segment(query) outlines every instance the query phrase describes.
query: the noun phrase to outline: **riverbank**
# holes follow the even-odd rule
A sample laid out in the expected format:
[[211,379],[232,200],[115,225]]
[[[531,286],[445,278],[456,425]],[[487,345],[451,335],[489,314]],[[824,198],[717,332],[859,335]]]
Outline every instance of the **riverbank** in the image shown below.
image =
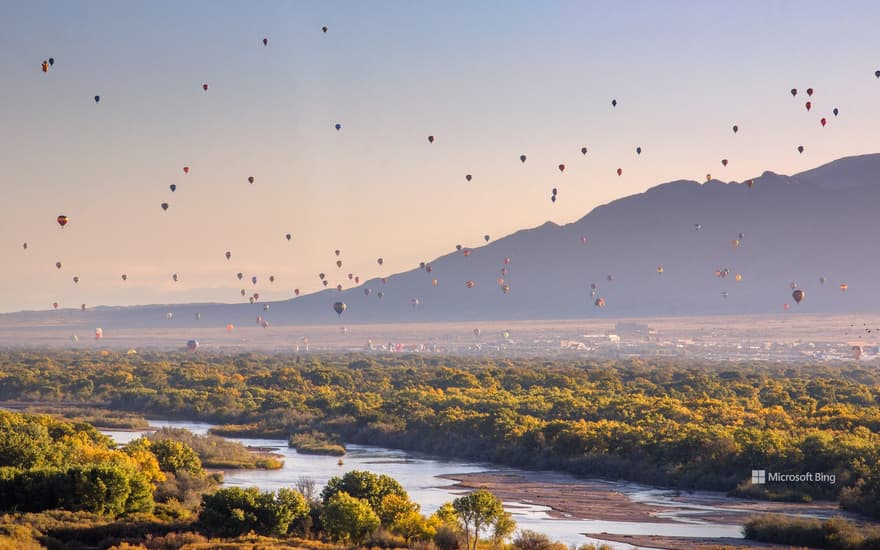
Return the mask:
[[778,550],[797,548],[792,546],[783,546],[736,538],[724,537],[691,538],[648,535],[611,535],[604,533],[596,534],[587,532],[586,536],[603,541],[626,544],[639,548],[650,548],[666,550],[706,550],[724,548],[761,548],[769,550],[780,549]]
[[[546,515],[559,519],[578,519],[590,521],[663,524],[715,524],[741,527],[752,515],[775,514],[825,518],[838,516],[854,519],[858,518],[839,510],[837,503],[826,501],[798,503],[759,501],[728,497],[723,493],[702,491],[684,492],[651,488],[629,483],[576,478],[563,473],[516,471],[489,471],[473,473],[442,475],[438,477],[455,481],[455,487],[465,490],[486,488],[504,500],[549,508]],[[653,542],[645,545],[656,546]],[[713,540],[712,544],[722,544]]]

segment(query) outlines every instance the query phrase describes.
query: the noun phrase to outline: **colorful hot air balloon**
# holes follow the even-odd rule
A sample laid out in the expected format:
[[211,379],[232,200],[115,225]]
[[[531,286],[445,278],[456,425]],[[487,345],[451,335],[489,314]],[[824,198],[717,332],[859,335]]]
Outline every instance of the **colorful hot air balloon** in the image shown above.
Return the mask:
[[606,303],[604,298],[600,297],[599,297],[595,300],[594,305],[596,307],[605,307]]
[[95,331],[95,339],[97,340],[101,340],[103,337],[103,332],[102,328],[96,328]]
[[231,323],[230,323],[226,325],[226,329],[229,333],[230,332],[234,329],[234,325]]
[[527,159],[526,155],[523,154],[519,157],[521,161],[523,164]]
[[199,344],[197,340],[192,339],[187,341],[186,345],[187,351],[191,352],[195,352],[198,348]]
[[501,285],[501,289],[504,294],[506,294],[508,293],[510,289],[510,285],[505,283],[506,284]]
[[333,308],[336,313],[340,316],[346,310],[347,306],[345,303],[340,301],[341,302],[336,302],[333,304]]
[[42,71],[42,72],[47,73],[49,68],[48,62],[47,61],[43,61],[41,65]]
[[805,293],[802,289],[797,289],[793,291],[792,296],[795,302],[799,304],[805,297]]
[[657,273],[659,274],[663,274],[664,270],[663,266],[661,265],[657,267]]
[[469,280],[465,283],[467,288],[472,288],[475,286],[475,282],[473,280]]
[[68,216],[64,215],[58,215],[56,219],[57,223],[63,228],[64,227],[68,224],[69,220]]

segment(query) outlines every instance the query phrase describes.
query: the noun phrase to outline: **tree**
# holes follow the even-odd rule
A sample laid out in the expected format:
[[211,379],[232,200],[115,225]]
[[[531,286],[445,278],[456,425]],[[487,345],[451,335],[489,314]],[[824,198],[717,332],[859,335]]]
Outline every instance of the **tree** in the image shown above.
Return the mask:
[[491,523],[493,544],[496,549],[500,547],[502,543],[514,533],[516,529],[516,523],[509,512],[502,511]]
[[162,439],[151,443],[150,450],[157,458],[161,471],[165,472],[176,473],[180,471],[185,471],[193,475],[201,475],[203,472],[200,458],[196,452],[187,444],[177,440],[169,439]]
[[377,515],[381,509],[382,500],[386,495],[393,494],[398,496],[405,500],[409,499],[408,495],[398,481],[385,474],[379,475],[366,471],[353,470],[340,477],[334,477],[330,479],[321,494],[322,499],[325,504],[336,494],[340,492],[345,492],[352,497],[366,500]]
[[220,490],[213,494],[203,496],[203,506],[198,521],[210,530],[228,536],[235,536],[254,531],[261,534],[272,535],[286,535],[291,524],[308,513],[308,506],[303,496],[295,490],[281,489],[277,492],[260,492],[255,486],[245,489],[233,487]]
[[329,498],[321,515],[321,519],[325,532],[335,540],[341,542],[351,542],[358,545],[369,535],[379,528],[381,522],[367,500],[353,497],[344,491],[339,491]]
[[412,513],[418,513],[420,508],[419,505],[397,494],[387,494],[382,498],[379,509],[377,512],[383,526],[389,527],[395,523],[399,517]]
[[480,489],[467,495],[454,500],[452,505],[465,532],[466,546],[470,549],[476,550],[480,533],[484,528],[489,526],[504,512],[500,499],[487,490]]

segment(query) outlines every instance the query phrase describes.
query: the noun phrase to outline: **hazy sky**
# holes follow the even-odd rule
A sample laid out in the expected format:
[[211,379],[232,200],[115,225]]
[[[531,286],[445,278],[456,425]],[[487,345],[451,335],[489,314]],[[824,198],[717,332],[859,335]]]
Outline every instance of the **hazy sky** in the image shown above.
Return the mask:
[[[0,311],[100,305],[242,300],[240,288],[276,300],[322,288],[317,273],[327,272],[331,285],[351,286],[347,273],[365,278],[409,269],[463,245],[480,246],[486,233],[495,238],[551,220],[559,224],[575,221],[598,205],[674,179],[745,180],[767,170],[793,174],[844,156],[878,151],[880,140],[880,33],[880,3],[809,1],[394,1],[34,1],[0,0],[0,198]],[[63,231],[54,220],[60,213],[72,220]],[[56,62],[45,75],[39,65],[51,56]],[[549,201],[552,187],[560,191],[556,204]]]

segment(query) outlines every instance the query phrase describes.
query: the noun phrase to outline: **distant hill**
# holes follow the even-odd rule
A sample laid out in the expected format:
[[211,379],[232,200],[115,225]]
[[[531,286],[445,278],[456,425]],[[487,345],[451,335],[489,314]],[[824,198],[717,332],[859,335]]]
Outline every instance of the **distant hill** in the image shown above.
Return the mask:
[[[749,186],[744,183],[673,181],[598,207],[576,222],[562,226],[551,223],[520,231],[469,251],[453,251],[428,263],[430,271],[418,268],[389,276],[386,284],[377,278],[341,292],[334,289],[271,304],[267,312],[261,304],[201,304],[96,308],[85,312],[27,312],[5,315],[27,324],[51,323],[125,327],[170,326],[222,326],[229,322],[253,324],[258,314],[274,325],[375,322],[481,320],[729,314],[782,313],[785,302],[794,310],[813,313],[880,312],[880,295],[875,282],[880,269],[877,240],[880,229],[880,154],[844,158],[791,177],[765,172]],[[791,281],[807,293],[804,302],[795,305],[791,297]],[[595,282],[606,307],[595,308],[590,285]],[[340,320],[331,308],[336,300],[348,305]],[[510,291],[504,294],[497,281],[502,276]],[[716,277],[715,270],[729,270],[726,278]],[[843,281],[849,286],[845,293],[838,288]],[[743,233],[738,247],[732,244]]]

